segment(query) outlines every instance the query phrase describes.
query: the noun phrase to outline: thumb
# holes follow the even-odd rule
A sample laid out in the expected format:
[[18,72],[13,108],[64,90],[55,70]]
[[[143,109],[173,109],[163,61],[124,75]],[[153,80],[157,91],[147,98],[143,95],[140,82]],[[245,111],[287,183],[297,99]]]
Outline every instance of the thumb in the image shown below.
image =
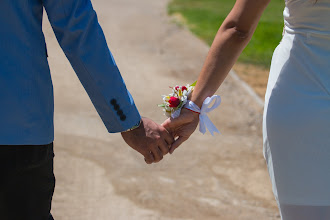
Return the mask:
[[176,131],[177,129],[180,125],[180,119],[178,118],[168,118],[168,119],[164,121],[161,125],[173,136],[175,136]]
[[160,125],[164,127],[171,136],[173,136],[174,139],[174,129],[175,128],[171,127],[171,119],[169,118],[167,119]]
[[168,125],[170,122],[169,123],[170,119],[171,118],[168,118],[160,125],[163,126],[165,129],[167,125],[168,127]]
[[183,122],[181,117],[173,118],[170,117],[161,124],[164,128],[173,129],[182,124]]
[[175,120],[176,119],[169,118],[165,120],[161,125],[162,126],[168,131],[171,132],[175,126],[173,124]]

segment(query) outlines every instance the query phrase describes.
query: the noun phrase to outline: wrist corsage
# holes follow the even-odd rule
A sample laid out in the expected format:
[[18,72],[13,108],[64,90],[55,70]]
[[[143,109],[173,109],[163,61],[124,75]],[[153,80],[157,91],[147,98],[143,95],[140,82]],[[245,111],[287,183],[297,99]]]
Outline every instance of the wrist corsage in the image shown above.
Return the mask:
[[205,134],[207,128],[213,136],[214,132],[220,133],[213,123],[211,121],[207,115],[208,112],[210,112],[219,106],[221,102],[220,96],[216,95],[209,97],[205,99],[201,108],[198,107],[195,103],[188,99],[189,95],[192,93],[197,82],[196,82],[191,85],[170,87],[172,89],[172,93],[166,96],[165,94],[163,97],[163,104],[157,105],[163,108],[165,115],[172,118],[176,118],[180,116],[181,110],[183,107],[197,113],[199,113],[199,117],[200,121],[199,125],[199,129],[201,133]]
[[172,89],[172,93],[168,95],[163,95],[163,104],[157,106],[162,107],[164,112],[166,116],[174,118],[177,118],[180,114],[182,107],[187,103],[188,99],[188,97],[192,92],[196,84],[196,82],[191,85],[169,87]]

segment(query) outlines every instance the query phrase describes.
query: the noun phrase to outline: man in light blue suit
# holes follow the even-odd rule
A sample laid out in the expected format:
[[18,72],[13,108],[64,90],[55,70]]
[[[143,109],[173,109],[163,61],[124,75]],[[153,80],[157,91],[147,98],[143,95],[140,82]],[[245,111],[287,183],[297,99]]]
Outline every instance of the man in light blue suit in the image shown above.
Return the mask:
[[132,98],[125,85],[117,66],[107,45],[105,38],[90,0],[0,0],[0,146],[0,220],[40,220],[53,219],[50,213],[51,201],[55,183],[53,172],[53,145],[54,135],[53,116],[54,108],[52,83],[47,58],[47,51],[42,26],[43,8],[45,8],[58,41],[83,85],[107,129],[111,133],[121,132],[126,143],[142,154],[148,164],[160,161],[168,151],[169,147],[174,141],[171,135],[161,126],[146,118],[141,118]]

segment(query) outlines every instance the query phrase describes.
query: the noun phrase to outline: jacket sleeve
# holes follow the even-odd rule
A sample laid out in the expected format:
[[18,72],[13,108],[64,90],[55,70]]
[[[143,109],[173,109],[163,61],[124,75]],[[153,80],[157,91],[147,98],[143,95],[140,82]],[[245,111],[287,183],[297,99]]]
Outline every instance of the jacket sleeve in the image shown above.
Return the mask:
[[42,0],[50,22],[60,45],[70,62],[78,77],[88,94],[92,102],[104,123],[110,133],[120,132],[129,129],[138,122],[141,118],[132,97],[127,89],[112,55],[107,45],[103,31],[98,22],[97,16],[91,4],[90,0]]

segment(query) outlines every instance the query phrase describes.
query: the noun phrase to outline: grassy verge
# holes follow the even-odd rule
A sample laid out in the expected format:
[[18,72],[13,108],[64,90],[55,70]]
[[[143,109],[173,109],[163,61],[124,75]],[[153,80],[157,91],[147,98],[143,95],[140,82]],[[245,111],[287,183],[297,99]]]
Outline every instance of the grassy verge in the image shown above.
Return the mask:
[[[182,18],[178,21],[188,26],[191,31],[210,45],[211,44],[218,29],[233,6],[236,1],[230,0],[172,0],[170,3],[168,8],[169,14]],[[239,59],[239,62],[257,65],[264,68],[269,67],[272,54],[275,48],[280,43],[283,26],[283,21],[282,12],[284,8],[284,0],[272,0],[270,4],[263,14],[257,29],[251,41],[242,54]]]

